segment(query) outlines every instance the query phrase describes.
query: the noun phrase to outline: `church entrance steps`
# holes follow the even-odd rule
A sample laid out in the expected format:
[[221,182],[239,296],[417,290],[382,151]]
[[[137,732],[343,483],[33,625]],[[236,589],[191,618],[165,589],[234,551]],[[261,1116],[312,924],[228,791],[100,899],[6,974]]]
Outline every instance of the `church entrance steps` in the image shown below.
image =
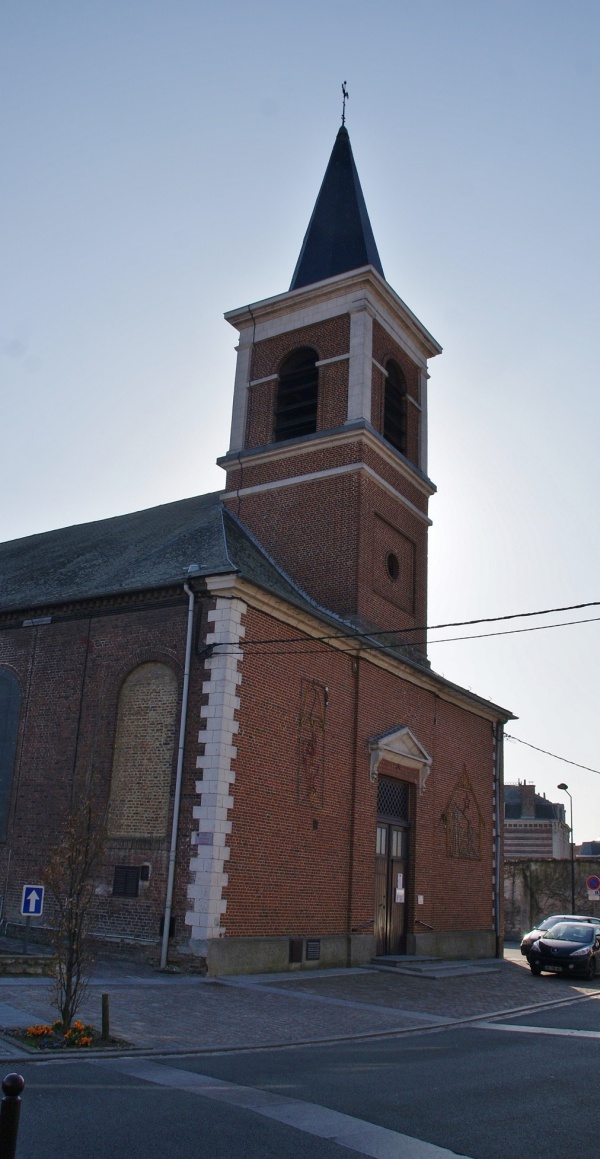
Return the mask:
[[370,964],[362,968],[371,970],[388,971],[416,977],[438,979],[459,976],[469,976],[501,972],[502,966],[501,960],[495,959],[480,959],[446,960],[432,957],[404,955],[381,955],[372,959]]

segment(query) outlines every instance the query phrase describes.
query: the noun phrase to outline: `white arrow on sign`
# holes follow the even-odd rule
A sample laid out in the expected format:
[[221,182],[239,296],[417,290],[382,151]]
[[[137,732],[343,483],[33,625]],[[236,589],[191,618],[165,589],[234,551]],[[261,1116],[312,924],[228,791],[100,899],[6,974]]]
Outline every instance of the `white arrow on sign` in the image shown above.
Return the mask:
[[44,886],[30,884],[23,886],[21,905],[21,914],[27,917],[35,916],[37,917],[41,916],[43,910],[44,896]]

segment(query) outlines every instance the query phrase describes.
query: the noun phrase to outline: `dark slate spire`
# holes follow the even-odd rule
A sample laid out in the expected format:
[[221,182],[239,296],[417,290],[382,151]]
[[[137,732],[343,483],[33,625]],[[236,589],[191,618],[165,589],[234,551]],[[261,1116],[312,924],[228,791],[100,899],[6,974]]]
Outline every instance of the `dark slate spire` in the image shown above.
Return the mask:
[[353,156],[347,129],[343,124],[339,130],[306,234],[290,288],[292,290],[371,264],[384,276]]

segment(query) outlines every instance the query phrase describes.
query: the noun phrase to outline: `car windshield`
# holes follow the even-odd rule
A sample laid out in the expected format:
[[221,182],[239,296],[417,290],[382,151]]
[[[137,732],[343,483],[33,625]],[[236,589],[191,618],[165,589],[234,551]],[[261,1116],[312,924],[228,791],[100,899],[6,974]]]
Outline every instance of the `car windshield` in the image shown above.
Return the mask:
[[581,923],[558,923],[548,931],[547,936],[553,940],[562,940],[572,942],[577,942],[583,944],[588,944],[594,939],[595,931],[594,927]]
[[538,929],[543,930],[547,930],[558,923],[559,921],[563,920],[560,915],[555,915],[546,919],[537,926]]

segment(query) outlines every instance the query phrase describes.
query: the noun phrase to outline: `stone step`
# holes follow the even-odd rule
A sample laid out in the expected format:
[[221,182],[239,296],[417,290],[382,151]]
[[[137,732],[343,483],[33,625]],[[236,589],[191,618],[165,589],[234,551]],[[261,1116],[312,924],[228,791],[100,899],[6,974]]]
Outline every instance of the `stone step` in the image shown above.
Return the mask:
[[372,959],[368,969],[387,971],[409,976],[434,979],[438,979],[450,977],[479,975],[500,972],[503,966],[499,959],[446,960],[432,957],[403,955],[380,955]]

